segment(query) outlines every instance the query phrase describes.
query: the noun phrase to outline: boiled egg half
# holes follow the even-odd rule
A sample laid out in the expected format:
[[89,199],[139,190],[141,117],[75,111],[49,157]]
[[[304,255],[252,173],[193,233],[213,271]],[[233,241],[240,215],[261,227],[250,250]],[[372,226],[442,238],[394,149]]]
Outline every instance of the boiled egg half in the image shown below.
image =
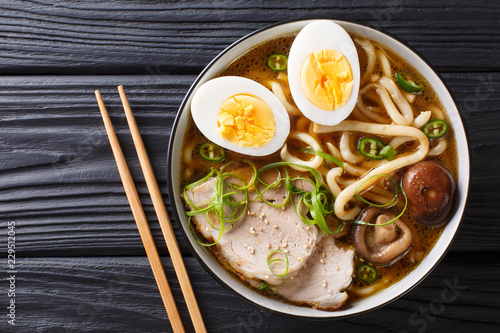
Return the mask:
[[227,149],[243,154],[253,156],[263,156],[271,154],[282,147],[290,131],[290,119],[283,105],[273,93],[261,84],[247,78],[231,76],[226,76],[213,79],[204,83],[195,92],[191,104],[191,111],[194,122],[201,132],[211,141]]
[[357,50],[352,40],[346,31],[336,23],[328,20],[318,20],[306,25],[299,33],[293,43],[290,51],[288,63],[288,76],[291,93],[298,108],[307,118],[316,123],[326,125],[336,125],[346,118],[354,109],[358,96],[360,81],[360,70]]

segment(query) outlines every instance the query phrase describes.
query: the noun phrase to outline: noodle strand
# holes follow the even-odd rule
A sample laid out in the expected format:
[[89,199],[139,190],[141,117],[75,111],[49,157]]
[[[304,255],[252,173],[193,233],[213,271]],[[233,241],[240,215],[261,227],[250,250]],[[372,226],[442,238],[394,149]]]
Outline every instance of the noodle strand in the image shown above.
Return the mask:
[[379,174],[387,174],[406,166],[417,162],[425,158],[429,150],[429,141],[423,132],[413,127],[396,125],[387,125],[375,124],[346,120],[340,124],[332,126],[321,125],[315,124],[315,131],[318,133],[328,133],[342,131],[351,131],[388,136],[409,136],[418,140],[420,144],[416,151],[411,154],[402,156],[379,166],[373,169],[355,182],[344,189],[336,198],[334,206],[334,210],[337,217],[343,220],[351,220],[355,218],[361,209],[357,206],[347,211],[345,209],[346,203],[355,195],[358,188],[363,185],[362,190],[375,182],[377,178],[367,179]]
[[[324,159],[316,154],[312,160],[306,161],[300,159],[290,154],[287,147],[286,142],[281,151],[280,156],[284,161],[292,163],[306,166],[314,169],[318,169],[324,161]],[[322,151],[321,145],[316,139],[309,135],[309,134],[297,131],[290,132],[289,139],[295,139],[301,141],[305,143],[315,150]],[[306,169],[293,165],[289,166],[298,171],[306,171]]]

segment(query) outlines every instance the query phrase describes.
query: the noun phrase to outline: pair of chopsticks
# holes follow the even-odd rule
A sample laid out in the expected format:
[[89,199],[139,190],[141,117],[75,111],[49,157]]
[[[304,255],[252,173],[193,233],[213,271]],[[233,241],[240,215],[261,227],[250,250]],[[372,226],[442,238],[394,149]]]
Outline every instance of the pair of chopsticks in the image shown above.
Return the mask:
[[[170,288],[143,209],[131,175],[100,92],[96,89],[95,93],[120,176],[149,261],[163,301],[174,332],[181,332],[185,331]],[[182,291],[196,332],[207,332],[182,258],[175,235],[166,210],[162,196],[141,136],[127,98],[123,86],[119,85],[118,89],[140,163],[152,200],[173,264]]]

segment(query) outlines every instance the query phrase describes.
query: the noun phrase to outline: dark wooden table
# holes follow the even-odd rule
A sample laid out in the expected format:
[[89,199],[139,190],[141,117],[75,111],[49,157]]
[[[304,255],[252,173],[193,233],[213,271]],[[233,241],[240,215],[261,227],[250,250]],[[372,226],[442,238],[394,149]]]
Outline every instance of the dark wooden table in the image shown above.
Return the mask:
[[[363,1],[185,1],[23,1],[0,0],[0,245],[2,256],[0,279],[0,332],[167,332],[171,329],[121,184],[93,93],[95,89],[101,89],[133,174],[170,281],[175,281],[175,276],[137,160],[116,89],[120,83],[125,86],[166,201],[166,155],[171,126],[184,94],[205,65],[223,49],[245,34],[279,21],[306,18],[330,18],[355,21],[389,32],[418,50],[440,73],[456,98],[468,131],[472,168],[468,206],[459,231],[449,251],[437,268],[417,287],[400,299],[376,311],[342,320],[310,321],[272,314],[244,301],[217,283],[191,255],[181,236],[177,235],[207,327],[210,332],[425,332],[500,332],[500,178],[499,173],[500,151],[500,14],[498,1]],[[15,225],[15,296],[8,296],[7,236],[13,221]],[[172,285],[187,331],[193,330],[177,281]],[[15,326],[8,324],[9,302],[15,298]],[[443,298],[443,292],[454,285],[456,298]]]

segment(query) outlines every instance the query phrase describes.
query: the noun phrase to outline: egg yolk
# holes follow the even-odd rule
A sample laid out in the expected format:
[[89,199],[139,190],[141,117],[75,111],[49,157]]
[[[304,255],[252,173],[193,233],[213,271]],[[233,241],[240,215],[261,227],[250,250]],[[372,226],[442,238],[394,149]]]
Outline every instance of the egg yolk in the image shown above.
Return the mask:
[[223,138],[234,144],[244,147],[259,147],[263,146],[273,138],[276,128],[276,124],[274,114],[270,107],[263,101],[255,97],[247,95],[234,95],[228,99],[223,103],[217,116],[218,131]]
[[330,111],[338,108],[345,104],[349,98],[353,85],[353,77],[351,68],[349,62],[343,54],[337,51],[327,49],[313,52],[306,60],[303,65],[301,71],[301,82],[302,88],[309,101],[317,107],[321,109]]

